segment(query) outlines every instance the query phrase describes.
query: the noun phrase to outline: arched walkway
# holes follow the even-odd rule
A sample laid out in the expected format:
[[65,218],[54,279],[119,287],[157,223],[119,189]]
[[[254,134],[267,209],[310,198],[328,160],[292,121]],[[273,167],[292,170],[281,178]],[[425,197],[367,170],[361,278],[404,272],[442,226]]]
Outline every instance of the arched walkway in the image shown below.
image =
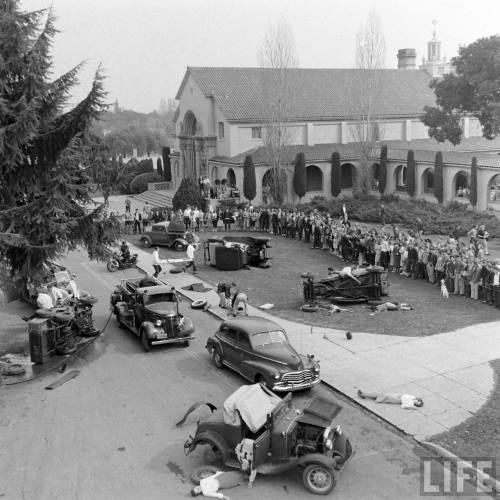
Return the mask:
[[274,189],[274,184],[277,180],[282,187],[284,191],[284,198],[287,194],[287,177],[286,173],[281,170],[279,174],[281,179],[275,179],[275,174],[274,169],[270,168],[265,173],[262,179],[262,199],[264,204],[271,204],[275,201],[272,194]]
[[452,183],[452,196],[460,198],[469,198],[470,182],[470,172],[464,171],[458,171],[455,176]]
[[396,190],[401,191],[407,191],[407,169],[406,165],[398,165],[395,170],[394,173],[394,185],[396,186]]
[[430,194],[434,192],[434,171],[432,168],[428,168],[423,172],[422,177],[422,185],[424,189],[424,193],[426,193]]
[[373,190],[378,190],[379,183],[380,177],[380,166],[378,163],[374,163],[370,168],[370,188]]
[[489,181],[487,185],[488,204],[495,204],[497,210],[500,205],[500,173],[492,177]]
[[229,168],[226,176],[229,187],[236,187],[236,176],[234,170],[231,168]]
[[353,186],[355,174],[355,166],[350,163],[346,163],[341,165],[341,174],[342,182],[341,186],[343,190],[344,189],[352,188]]
[[317,191],[323,191],[323,174],[321,170],[317,165],[311,165],[306,168],[306,192]]
[[212,185],[215,185],[215,182],[218,178],[218,167],[214,165],[211,171],[211,181]]

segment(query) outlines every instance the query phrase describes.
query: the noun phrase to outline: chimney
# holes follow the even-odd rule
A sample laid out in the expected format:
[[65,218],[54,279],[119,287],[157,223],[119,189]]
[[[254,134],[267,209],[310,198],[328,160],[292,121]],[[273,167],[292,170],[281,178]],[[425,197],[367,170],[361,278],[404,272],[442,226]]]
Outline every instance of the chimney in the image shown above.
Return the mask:
[[416,50],[411,48],[404,49],[399,49],[397,54],[398,60],[398,69],[416,69]]

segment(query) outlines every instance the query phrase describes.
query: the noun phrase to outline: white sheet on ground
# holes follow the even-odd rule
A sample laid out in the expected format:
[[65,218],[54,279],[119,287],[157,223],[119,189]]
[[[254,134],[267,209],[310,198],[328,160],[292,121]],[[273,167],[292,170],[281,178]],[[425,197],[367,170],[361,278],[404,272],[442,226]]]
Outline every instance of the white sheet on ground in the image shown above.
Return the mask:
[[226,424],[231,425],[240,426],[242,419],[249,428],[251,432],[256,432],[263,427],[266,422],[267,417],[281,401],[280,397],[265,392],[260,384],[254,384],[252,385],[245,385],[236,390],[233,394],[226,399],[224,403],[224,420]]

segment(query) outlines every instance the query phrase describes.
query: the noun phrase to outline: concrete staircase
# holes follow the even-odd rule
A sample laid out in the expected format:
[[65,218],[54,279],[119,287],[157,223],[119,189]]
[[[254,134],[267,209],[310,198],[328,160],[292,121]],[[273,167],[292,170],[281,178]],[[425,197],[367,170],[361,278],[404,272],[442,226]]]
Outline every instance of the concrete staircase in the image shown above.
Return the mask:
[[160,190],[156,191],[146,191],[138,195],[134,195],[134,199],[144,203],[147,201],[152,208],[163,208],[165,207],[172,208],[172,200],[175,192],[171,190]]

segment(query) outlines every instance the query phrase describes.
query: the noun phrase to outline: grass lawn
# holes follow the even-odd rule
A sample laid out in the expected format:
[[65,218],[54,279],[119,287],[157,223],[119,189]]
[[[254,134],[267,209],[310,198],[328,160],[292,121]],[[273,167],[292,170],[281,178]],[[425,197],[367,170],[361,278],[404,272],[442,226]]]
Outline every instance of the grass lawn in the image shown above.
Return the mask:
[[[267,269],[253,268],[234,271],[220,271],[208,264],[204,264],[202,248],[197,252],[197,265],[200,278],[212,283],[234,281],[240,289],[247,293],[251,304],[256,306],[268,303],[274,304],[274,308],[268,311],[277,316],[311,325],[332,327],[344,330],[412,336],[424,336],[465,327],[477,323],[493,321],[500,319],[500,310],[470,299],[451,295],[449,299],[441,298],[439,288],[421,280],[412,280],[393,273],[389,273],[390,295],[382,299],[410,303],[415,310],[386,312],[372,316],[364,304],[344,306],[353,311],[330,315],[325,312],[307,313],[300,310],[303,300],[303,281],[299,275],[303,272],[310,272],[317,278],[326,276],[328,267],[341,268],[345,265],[340,259],[319,249],[312,250],[309,245],[299,241],[280,237],[273,237],[268,254],[272,259],[272,267]],[[160,254],[165,257],[180,257],[179,253],[163,248]],[[199,235],[202,240],[212,236],[222,236],[226,233],[201,232]],[[137,242],[138,238],[132,234],[129,240]],[[232,232],[232,235],[249,234]]]

